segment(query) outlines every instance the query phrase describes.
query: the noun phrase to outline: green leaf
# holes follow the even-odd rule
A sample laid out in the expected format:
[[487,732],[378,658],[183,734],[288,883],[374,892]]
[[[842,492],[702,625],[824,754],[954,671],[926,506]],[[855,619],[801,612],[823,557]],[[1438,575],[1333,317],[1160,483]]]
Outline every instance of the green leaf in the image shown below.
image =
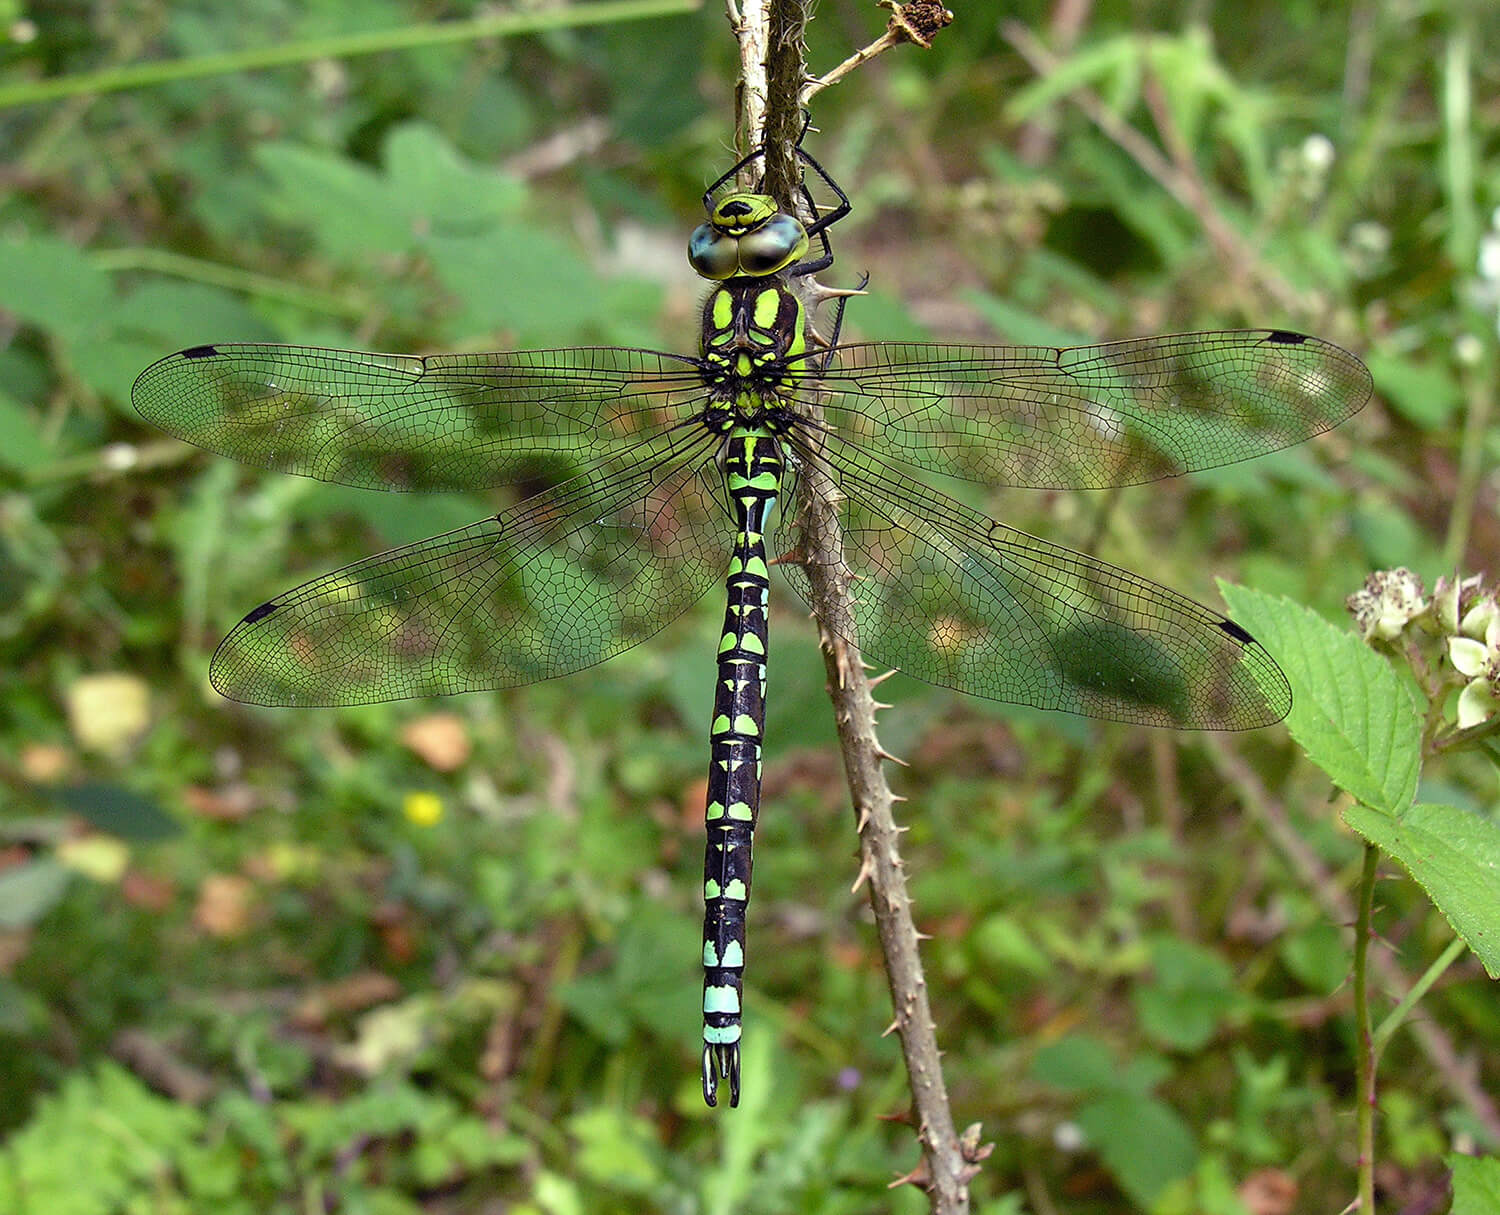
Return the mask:
[[1066,347],[1080,344],[1088,339],[1076,331],[1060,328],[1044,318],[1004,297],[977,290],[968,290],[961,293],[961,298],[970,305],[1000,334],[1009,342],[1059,347]]
[[1093,183],[1123,224],[1147,242],[1163,265],[1177,265],[1197,244],[1199,237],[1196,225],[1189,226],[1177,208],[1163,206],[1160,193],[1149,186],[1138,166],[1113,144],[1100,138],[1083,137],[1075,156],[1081,169]]
[[0,466],[19,472],[44,466],[51,461],[53,454],[51,447],[43,440],[35,414],[0,391]]
[[203,1116],[190,1106],[155,1094],[121,1066],[105,1061],[90,1070],[67,1073],[56,1090],[40,1097],[29,1123],[8,1137],[0,1179],[0,1209],[11,1211],[44,1211],[51,1215],[81,1215],[144,1210],[242,1210],[215,1204],[210,1209],[184,1200],[179,1182],[190,1181],[201,1156],[197,1141],[203,1133]]
[[1360,545],[1370,566],[1377,569],[1386,569],[1404,565],[1431,579],[1444,570],[1443,558],[1428,532],[1401,506],[1390,500],[1374,498],[1355,507],[1348,514],[1349,529]]
[[1038,1081],[1059,1089],[1087,1095],[1117,1093],[1143,1098],[1155,1086],[1171,1076],[1171,1066],[1160,1056],[1147,1052],[1136,1052],[1123,1067],[1108,1046],[1098,1039],[1081,1034],[1068,1036],[1039,1050],[1033,1060],[1032,1073]]
[[1035,116],[1038,112],[1061,101],[1077,89],[1091,85],[1105,92],[1111,82],[1129,81],[1129,87],[1115,90],[1116,109],[1126,108],[1135,96],[1144,44],[1137,35],[1125,35],[1103,41],[1083,49],[1054,65],[1034,82],[1014,92],[1005,107],[1006,116],[1013,122],[1020,123]]
[[1389,664],[1350,632],[1333,626],[1317,614],[1289,600],[1221,582],[1220,588],[1236,622],[1247,628],[1281,665],[1293,690],[1293,706],[1287,720],[1289,730],[1308,755],[1339,786],[1361,801],[1391,814],[1399,814],[1412,803],[1420,770],[1420,719],[1410,691]]
[[71,875],[68,869],[49,858],[29,861],[0,872],[0,928],[22,928],[36,923],[60,900],[69,883]]
[[1233,977],[1229,967],[1219,956],[1197,945],[1163,937],[1152,944],[1153,981],[1134,986],[1131,998],[1144,1030],[1164,1046],[1186,1051],[1198,1050],[1213,1036],[1222,1017],[1228,1013],[1234,997]]
[[0,240],[0,282],[5,283],[4,309],[28,322],[72,342],[88,337],[109,312],[114,299],[110,278],[91,264],[84,252],[72,244],[54,237],[37,237],[24,241]]
[[469,238],[435,235],[427,246],[437,276],[463,305],[453,323],[465,334],[499,331],[518,344],[556,344],[606,332],[615,320],[620,284],[601,280],[568,244],[545,232],[508,221]]
[[749,1209],[751,1198],[764,1187],[762,1173],[766,1151],[781,1136],[786,1117],[773,1107],[772,1050],[767,1032],[750,1032],[742,1042],[742,1101],[736,1116],[720,1122],[720,1150],[717,1165],[702,1171],[700,1187],[702,1197],[701,1209],[708,1215],[731,1215]]
[[1338,928],[1330,923],[1321,922],[1308,925],[1283,937],[1278,944],[1277,952],[1284,965],[1301,983],[1314,992],[1328,994],[1336,990],[1347,978],[1349,969],[1349,956]]
[[1456,807],[1439,804],[1417,804],[1399,818],[1360,804],[1348,808],[1342,817],[1366,839],[1397,859],[1420,885],[1461,938],[1472,948],[1492,978],[1500,978],[1500,827],[1488,819]]
[[1019,917],[997,913],[985,918],[971,933],[972,946],[986,965],[994,969],[1017,969],[1033,975],[1047,975],[1053,967],[1046,953],[1036,944]]
[[211,340],[270,341],[279,335],[247,305],[243,296],[212,285],[155,279],[143,283],[115,304],[114,327],[142,345],[161,351]]
[[1382,395],[1402,417],[1425,431],[1436,431],[1446,427],[1461,406],[1461,392],[1456,378],[1448,365],[1435,361],[1417,361],[1413,358],[1373,351],[1365,359]]
[[598,973],[579,976],[558,987],[558,998],[565,1008],[601,1041],[616,1047],[625,1045],[633,1028],[642,1027],[666,1041],[682,1041],[685,1036],[683,1014],[697,1005],[694,993],[700,975],[688,965],[698,951],[694,946],[697,936],[695,925],[687,918],[650,905],[621,929],[612,966]]
[[1117,1083],[1118,1067],[1113,1055],[1105,1045],[1096,1039],[1081,1035],[1071,1035],[1040,1049],[1035,1055],[1031,1069],[1035,1078],[1048,1085],[1066,1091],[1106,1091]]
[[457,228],[456,234],[471,234],[520,209],[526,198],[526,189],[519,180],[465,159],[436,129],[424,123],[412,122],[395,128],[386,139],[383,151],[385,173],[390,187],[414,230]]
[[1500,1159],[1493,1157],[1472,1157],[1454,1153],[1445,1158],[1452,1171],[1453,1191],[1451,1215],[1500,1215]]
[[525,187],[514,179],[465,160],[435,129],[418,122],[395,128],[384,145],[384,172],[323,150],[289,142],[266,143],[255,148],[256,163],[271,177],[275,192],[270,201],[272,213],[288,223],[310,230],[323,250],[341,259],[363,261],[376,254],[406,253],[421,249],[433,236],[484,241],[499,218],[515,213],[525,200]]
[[578,1144],[572,1161],[583,1177],[625,1193],[648,1194],[661,1181],[662,1173],[652,1126],[646,1119],[618,1109],[601,1106],[568,1119],[567,1128]]
[[1136,1094],[1113,1093],[1080,1107],[1076,1120],[1123,1189],[1141,1209],[1148,1209],[1168,1184],[1192,1174],[1198,1153],[1190,1130],[1173,1109],[1157,1099]]
[[415,237],[382,178],[373,169],[334,154],[288,142],[271,142],[258,145],[253,152],[257,164],[270,177],[273,191],[268,197],[268,211],[283,221],[312,231],[321,248],[335,256],[352,259],[409,250]]
[[139,842],[154,842],[173,837],[181,832],[181,825],[154,800],[122,787],[101,783],[90,783],[56,790],[55,799],[69,810],[83,817],[99,829],[125,840]]

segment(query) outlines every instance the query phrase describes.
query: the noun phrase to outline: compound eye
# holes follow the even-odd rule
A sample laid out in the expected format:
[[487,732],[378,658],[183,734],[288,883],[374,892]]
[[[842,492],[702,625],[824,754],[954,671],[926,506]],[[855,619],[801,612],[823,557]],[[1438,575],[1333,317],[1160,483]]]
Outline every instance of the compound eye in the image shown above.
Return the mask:
[[809,241],[805,228],[795,217],[785,213],[777,213],[761,226],[740,239],[738,259],[744,273],[753,276],[766,276],[777,272],[797,261],[807,249]]
[[688,248],[688,259],[693,269],[702,277],[713,280],[726,279],[735,275],[739,267],[738,241],[722,233],[709,222],[696,227],[690,237]]

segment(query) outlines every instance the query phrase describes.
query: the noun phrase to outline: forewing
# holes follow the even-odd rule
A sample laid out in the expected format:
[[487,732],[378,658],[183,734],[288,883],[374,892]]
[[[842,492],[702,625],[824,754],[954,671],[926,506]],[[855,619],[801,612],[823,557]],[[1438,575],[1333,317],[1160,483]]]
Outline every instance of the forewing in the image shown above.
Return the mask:
[[[996,700],[1114,720],[1181,728],[1246,729],[1278,722],[1290,708],[1290,691],[1277,665],[1259,644],[1224,617],[1154,582],[989,519],[848,444],[831,438],[820,456],[837,487],[844,558],[853,574],[854,642],[866,656],[925,681]],[[790,555],[780,565],[804,599],[810,595],[806,572]],[[800,558],[806,549],[794,520],[777,550]],[[798,441],[798,457],[806,468],[820,459]],[[1256,674],[1273,690],[1261,692]]]
[[643,350],[595,347],[420,357],[277,345],[225,344],[192,348],[166,357],[145,370],[133,385],[132,400],[144,418],[182,439],[253,466],[362,487],[401,490],[460,490],[504,485],[577,460],[598,459],[632,445],[682,416],[702,395],[702,382],[694,360]]
[[1364,405],[1373,389],[1369,372],[1355,356],[1320,339],[1279,330],[1188,333],[1073,348],[975,346],[881,343],[840,346],[820,386],[826,390],[825,415],[831,425],[887,459],[988,484],[1040,488],[1095,488],[1141,483],[1176,473],[1225,465],[1295,444],[1341,423]]
[[257,607],[228,634],[215,653],[210,674],[214,686],[229,698],[267,705],[355,704],[492,689],[560,676],[606,660],[653,635],[695,602],[726,569],[726,524],[704,467],[717,440],[695,427],[658,438],[471,526],[369,558],[306,583]]

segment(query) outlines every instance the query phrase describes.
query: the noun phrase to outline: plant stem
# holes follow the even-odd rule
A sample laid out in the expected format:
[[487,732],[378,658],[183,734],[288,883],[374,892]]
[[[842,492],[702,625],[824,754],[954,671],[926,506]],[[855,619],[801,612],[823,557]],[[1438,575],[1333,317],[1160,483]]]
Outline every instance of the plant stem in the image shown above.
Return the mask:
[[441,22],[325,37],[177,60],[155,61],[48,79],[24,81],[0,86],[0,109],[82,95],[133,89],[173,81],[292,65],[325,58],[342,58],[442,44],[538,32],[544,30],[656,17],[696,10],[700,0],[611,0],[599,2],[494,14],[465,21]]
[[373,309],[371,302],[306,287],[271,276],[159,249],[137,248],[117,248],[91,254],[90,261],[98,269],[110,272],[146,271],[287,303],[314,312],[353,318],[367,316]]
[[[1347,925],[1355,918],[1355,906],[1324,866],[1317,853],[1292,822],[1285,806],[1272,796],[1253,769],[1232,747],[1218,739],[1206,738],[1203,744],[1223,779],[1235,788],[1244,806],[1303,885],[1319,903],[1330,922]],[[1449,1034],[1433,1019],[1419,1018],[1407,1023],[1417,1049],[1422,1053],[1445,1088],[1482,1127],[1489,1138],[1500,1140],[1500,1110],[1486,1087],[1465,1062]],[[1371,967],[1385,990],[1405,990],[1409,981],[1387,952],[1377,952],[1371,958]]]
[[[910,1082],[913,1110],[924,1157],[902,1180],[924,1188],[932,1211],[941,1215],[966,1215],[969,1209],[968,1183],[985,1151],[977,1144],[977,1129],[963,1142],[955,1130],[924,976],[893,812],[896,799],[885,778],[882,762],[892,757],[879,745],[875,720],[878,707],[865,666],[850,639],[858,635],[837,514],[838,490],[819,461],[809,459],[801,472],[799,502],[803,566],[811,587],[811,603],[817,616],[840,744],[860,837],[861,865],[855,888],[867,881],[895,1011],[893,1026],[899,1035]],[[752,39],[740,28],[742,57],[751,44],[766,47],[765,76],[758,76],[758,65],[747,65],[742,80],[765,79],[764,99],[741,82],[741,125],[752,145],[765,145],[765,190],[793,214],[802,205],[794,146],[802,125],[799,98],[806,76],[804,34],[807,0],[769,0],[764,10],[767,27]],[[754,105],[764,104],[764,125],[758,128],[749,115]],[[748,24],[757,8],[746,2],[742,24]]]
[[1460,937],[1455,936],[1443,952],[1428,968],[1374,1031],[1372,1038],[1372,1048],[1377,1063],[1390,1039],[1402,1025],[1412,1009],[1456,960],[1468,950],[1467,943]]
[[[1452,262],[1472,274],[1478,262],[1481,222],[1476,203],[1473,101],[1473,20],[1466,14],[1458,17],[1446,41],[1443,62],[1443,182],[1450,220],[1445,244]],[[1452,569],[1462,566],[1484,475],[1484,449],[1494,397],[1491,387],[1494,368],[1493,317],[1486,317],[1480,309],[1469,304],[1461,313],[1471,333],[1482,336],[1484,355],[1476,365],[1465,368],[1463,377],[1465,414],[1457,480],[1443,546],[1443,563]]]
[[1378,849],[1367,843],[1364,849],[1358,896],[1353,959],[1353,985],[1357,1043],[1357,1080],[1356,1101],[1358,1196],[1358,1208],[1362,1215],[1374,1215],[1374,1130],[1377,1051],[1375,1045],[1369,1006],[1369,947],[1373,932],[1372,921],[1373,899],[1379,855]]

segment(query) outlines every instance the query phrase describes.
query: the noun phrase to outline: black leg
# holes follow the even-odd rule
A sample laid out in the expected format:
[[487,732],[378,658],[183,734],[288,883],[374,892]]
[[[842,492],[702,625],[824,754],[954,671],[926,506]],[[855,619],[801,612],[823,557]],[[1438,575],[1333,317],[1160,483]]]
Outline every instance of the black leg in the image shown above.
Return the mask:
[[706,211],[713,211],[713,197],[717,191],[737,175],[739,171],[763,154],[763,148],[758,147],[742,158],[716,180],[703,194],[703,204]]
[[[833,192],[839,201],[838,205],[826,213],[819,216],[814,206],[814,213],[817,217],[807,229],[809,235],[821,234],[824,230],[848,215],[852,209],[852,205],[847,195],[823,168],[819,162],[798,145],[797,151],[798,157],[816,173]],[[807,195],[806,186],[803,193]]]
[[[826,230],[852,212],[852,204],[847,195],[815,158],[801,146],[811,125],[811,111],[804,111],[804,122],[795,149],[798,159],[813,170],[837,198],[837,205],[822,214],[805,180],[799,188],[812,219],[806,226],[807,235],[818,237],[822,251],[821,256],[798,263],[785,272],[791,277],[817,273],[832,266],[834,258]],[[703,203],[706,211],[712,211],[714,195],[743,169],[764,153],[764,145],[748,153],[717,179],[703,194]]]

